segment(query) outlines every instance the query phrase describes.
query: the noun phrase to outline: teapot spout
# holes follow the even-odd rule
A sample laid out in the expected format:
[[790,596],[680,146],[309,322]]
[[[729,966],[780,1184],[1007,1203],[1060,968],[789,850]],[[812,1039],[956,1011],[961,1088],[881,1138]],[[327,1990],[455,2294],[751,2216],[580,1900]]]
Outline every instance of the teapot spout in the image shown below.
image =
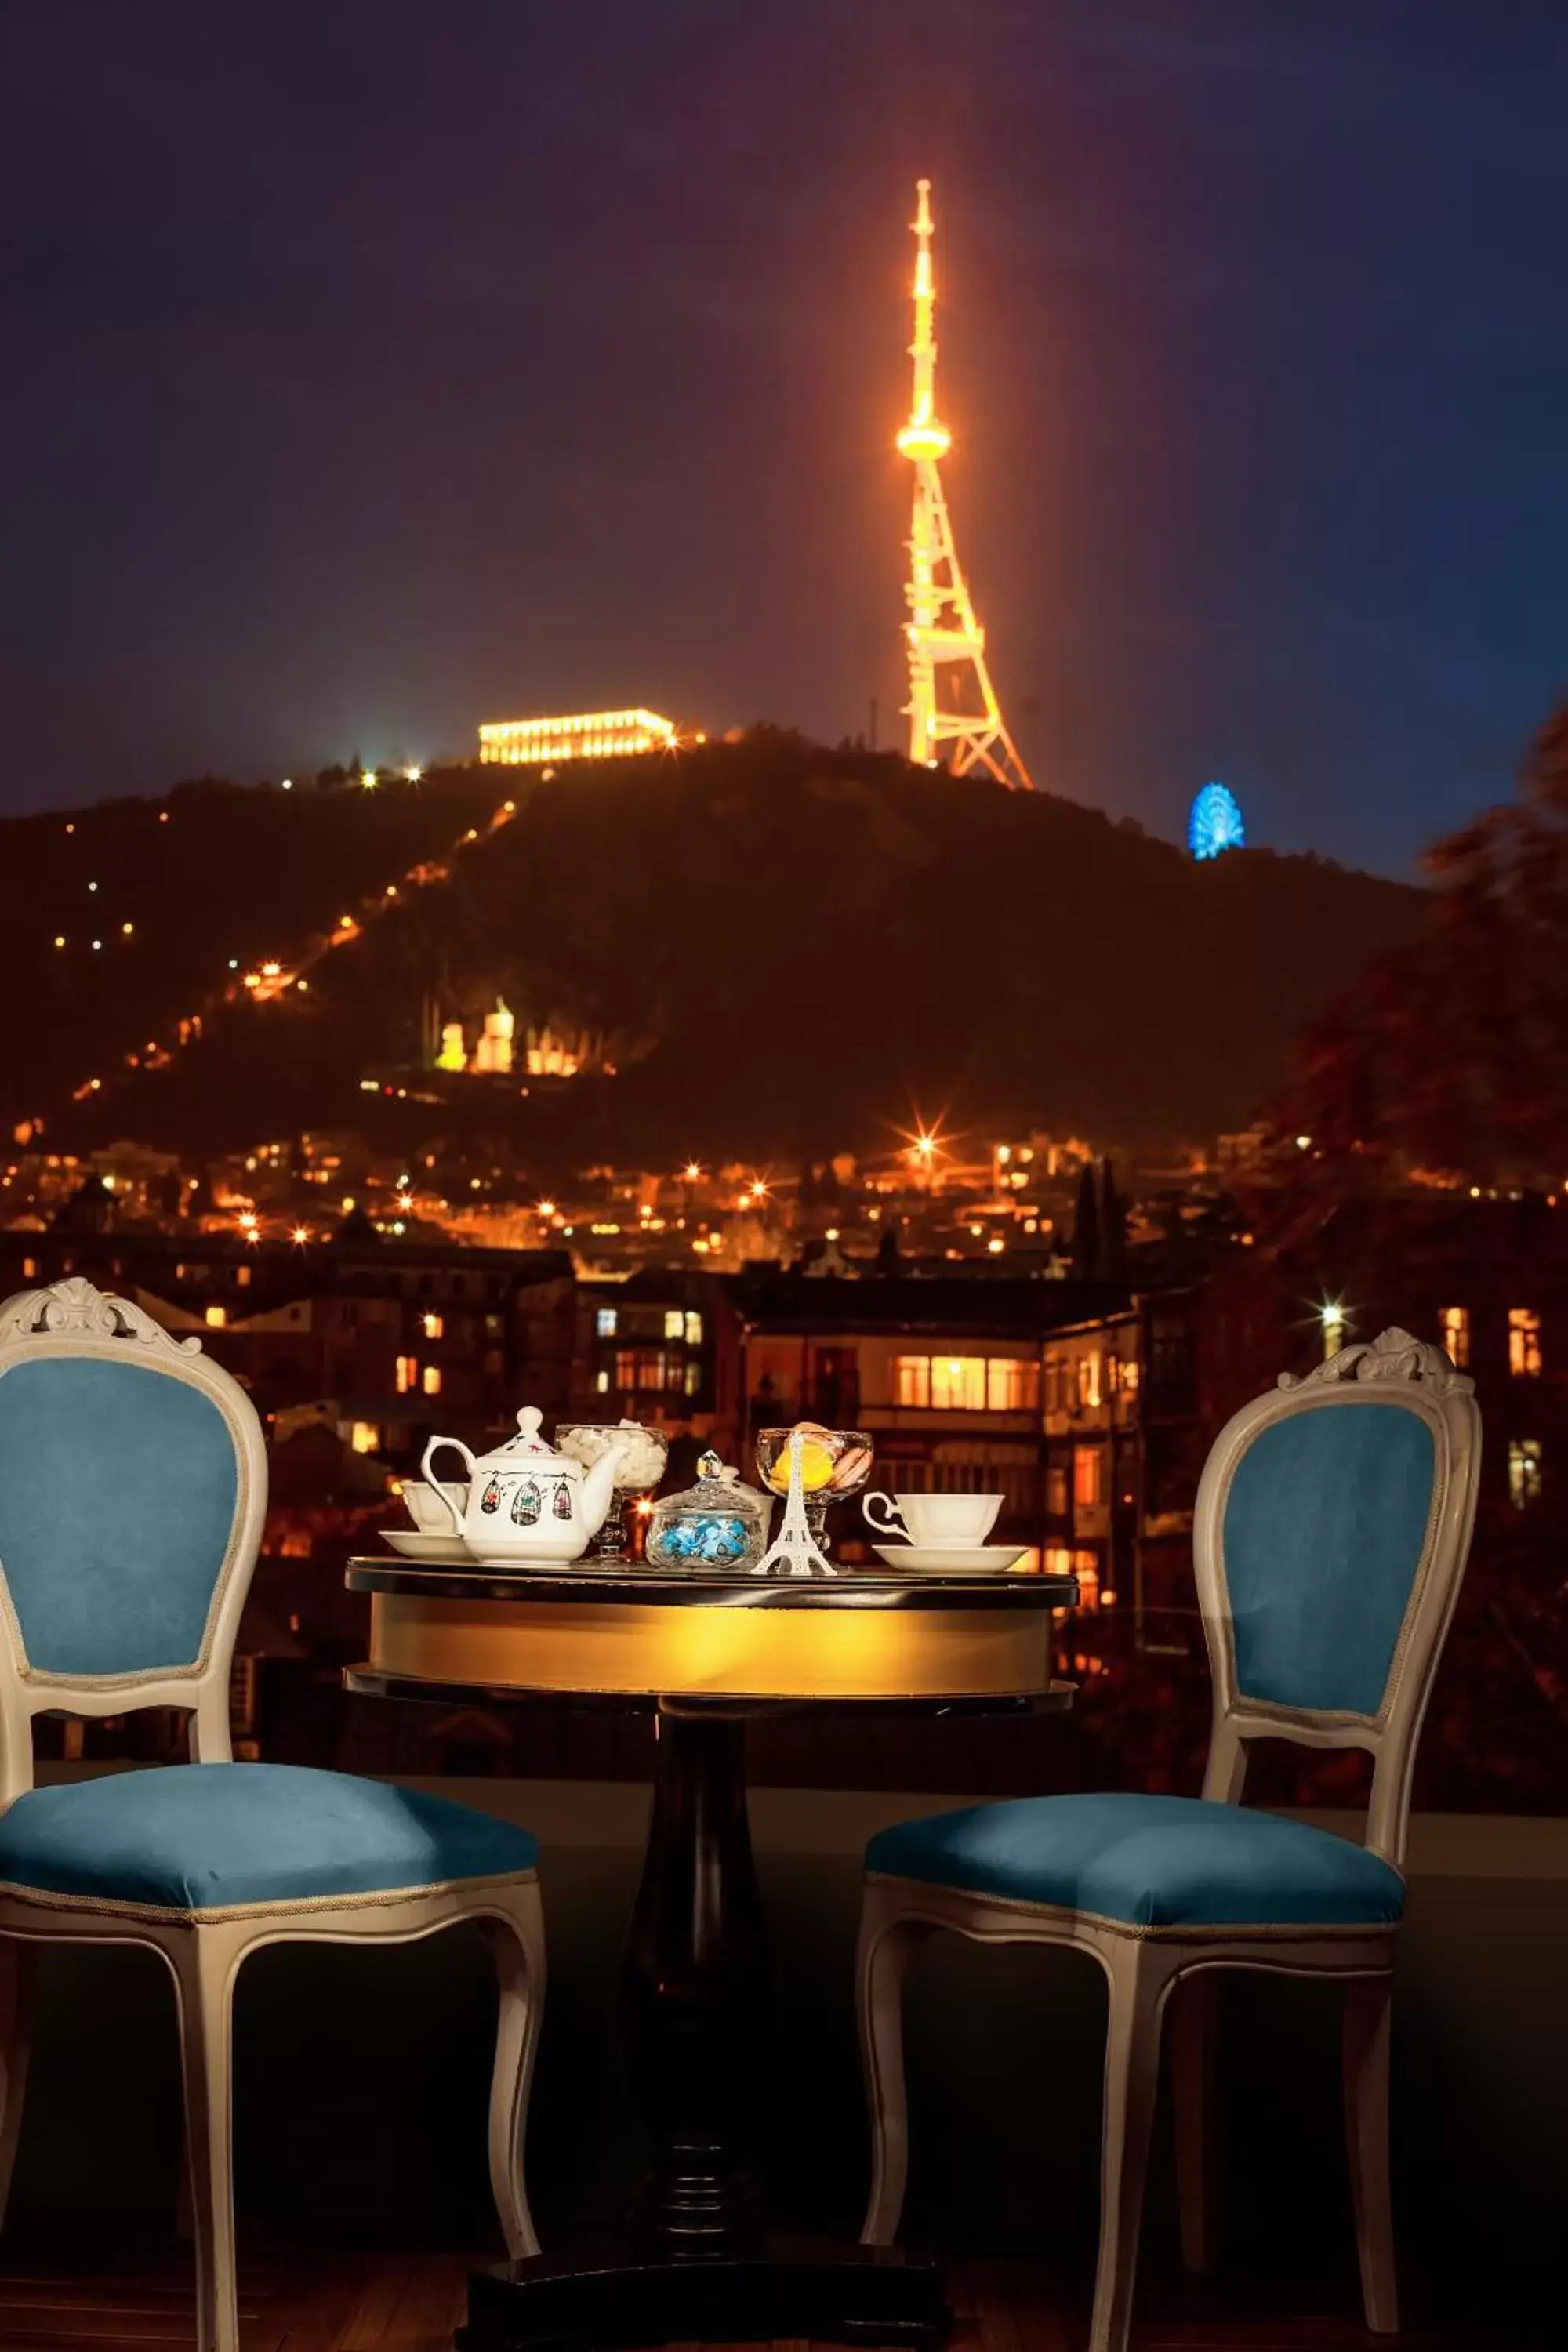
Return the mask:
[[585,1474],[580,1491],[579,1511],[586,1535],[591,1538],[598,1534],[608,1514],[612,1501],[616,1473],[630,1449],[625,1442],[612,1444]]

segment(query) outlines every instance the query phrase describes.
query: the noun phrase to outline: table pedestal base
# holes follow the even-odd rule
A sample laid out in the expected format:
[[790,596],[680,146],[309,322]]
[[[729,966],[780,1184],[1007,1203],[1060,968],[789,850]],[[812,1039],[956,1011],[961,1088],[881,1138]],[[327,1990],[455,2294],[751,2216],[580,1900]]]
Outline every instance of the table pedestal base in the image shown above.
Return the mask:
[[912,2352],[939,2352],[949,2326],[942,2267],[935,2259],[896,2249],[865,2248],[806,2240],[772,2239],[705,2254],[674,2254],[646,2242],[605,2249],[601,2255],[544,2256],[474,2274],[469,2281],[469,2319],[456,2337],[459,2352],[626,2352],[627,2348],[696,2342],[756,2346],[772,2340],[914,2347]]

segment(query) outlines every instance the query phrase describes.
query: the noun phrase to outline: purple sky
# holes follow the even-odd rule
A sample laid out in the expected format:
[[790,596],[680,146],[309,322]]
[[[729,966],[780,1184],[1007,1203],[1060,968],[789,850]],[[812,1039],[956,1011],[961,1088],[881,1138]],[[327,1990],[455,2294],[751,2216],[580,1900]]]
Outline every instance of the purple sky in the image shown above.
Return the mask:
[[1568,13],[1558,0],[623,0],[71,5],[9,10],[0,29],[4,505],[0,808],[85,800],[210,770],[252,778],[363,755],[466,753],[479,718],[642,701],[713,730],[765,716],[837,739],[879,700],[882,740],[897,740],[905,470],[889,447],[904,398],[913,178],[934,177],[949,496],[1012,727],[1039,782],[1177,835],[1191,791],[1212,775],[1232,783],[1257,839],[1405,871],[1421,842],[1506,789],[1522,743],[1568,678],[1563,567],[1568,538]]

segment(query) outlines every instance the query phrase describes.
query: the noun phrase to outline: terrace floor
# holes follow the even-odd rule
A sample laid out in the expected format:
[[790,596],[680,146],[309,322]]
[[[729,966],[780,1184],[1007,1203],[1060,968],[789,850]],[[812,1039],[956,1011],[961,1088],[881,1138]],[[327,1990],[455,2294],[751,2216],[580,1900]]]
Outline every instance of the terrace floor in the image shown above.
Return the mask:
[[[447,2352],[464,2311],[467,2257],[458,2252],[413,2253],[382,2250],[343,2255],[277,2247],[241,2264],[243,2352]],[[195,2345],[190,2252],[167,2242],[63,2246],[23,2242],[0,2252],[0,2342],[7,2352],[113,2352],[113,2347],[184,2347]],[[1397,2344],[1408,2352],[1473,2352],[1489,2340],[1467,2325],[1460,2332],[1416,2326],[1395,2339],[1370,2336],[1351,2318],[1333,2285],[1334,2308],[1326,2308],[1324,2289],[1215,2279],[1192,2283],[1151,2280],[1134,2330],[1134,2352],[1363,2352]],[[971,2263],[953,2266],[949,2285],[956,2319],[951,2352],[1084,2352],[1087,2314],[1065,2304],[1040,2267],[1016,2263]],[[1525,2340],[1511,2327],[1494,2340],[1516,2347]],[[793,2343],[778,2352],[808,2352]]]

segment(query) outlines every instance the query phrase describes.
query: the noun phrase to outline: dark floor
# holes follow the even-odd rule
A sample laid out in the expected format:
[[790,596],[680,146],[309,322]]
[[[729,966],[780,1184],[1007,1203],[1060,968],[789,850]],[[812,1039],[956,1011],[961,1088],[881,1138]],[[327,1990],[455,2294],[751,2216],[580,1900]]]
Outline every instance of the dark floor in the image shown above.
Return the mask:
[[[447,2352],[464,2308],[467,2260],[458,2253],[373,2252],[333,2256],[280,2248],[241,2263],[243,2352]],[[0,2344],[6,2352],[105,2352],[105,2347],[194,2345],[189,2255],[169,2243],[76,2246],[23,2242],[0,2252]],[[1510,2328],[1493,2336],[1417,2328],[1394,2339],[1372,2336],[1310,2288],[1218,2281],[1175,2283],[1151,2283],[1134,2328],[1134,2352],[1365,2352],[1396,2344],[1407,2352],[1514,2352],[1524,2339]],[[1064,2307],[1038,2266],[997,2263],[955,2265],[949,2283],[956,2319],[951,2352],[1084,2352],[1085,2314]],[[808,2352],[790,2344],[778,2352]]]

